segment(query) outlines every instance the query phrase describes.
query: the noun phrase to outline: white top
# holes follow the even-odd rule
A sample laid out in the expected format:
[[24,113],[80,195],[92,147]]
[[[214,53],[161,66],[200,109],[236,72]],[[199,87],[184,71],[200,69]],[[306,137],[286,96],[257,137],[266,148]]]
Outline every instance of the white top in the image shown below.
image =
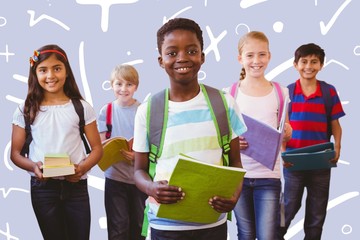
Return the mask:
[[[278,118],[277,114],[278,110],[278,102],[276,94],[275,87],[268,95],[259,97],[250,96],[243,93],[239,87],[237,94],[236,101],[239,106],[242,113],[260,121],[276,129],[278,125]],[[280,179],[281,175],[280,168],[280,153],[276,162],[273,170],[271,170],[252,158],[246,155],[241,154],[241,158],[243,166],[247,171],[245,178],[275,178]],[[289,96],[288,89],[285,87],[281,87],[284,97],[284,99]]]
[[[177,154],[182,153],[211,164],[222,165],[222,150],[218,142],[216,129],[211,116],[204,94],[200,91],[198,95],[189,101],[181,102],[177,102],[169,101],[169,108],[167,128],[165,136],[162,155],[157,161],[156,169],[156,173],[154,181],[163,180],[169,180],[177,161]],[[150,197],[149,202],[150,209],[148,215],[150,226],[157,229],[166,230],[185,230],[207,228],[213,227],[221,224],[226,221],[226,214],[222,214],[218,221],[212,224],[200,224],[185,222],[181,222],[167,219],[157,218],[156,214],[158,207],[158,203]],[[149,145],[147,135],[146,117],[147,109],[147,102],[139,106],[135,119],[135,131],[133,149],[138,152],[149,152]],[[232,133],[232,139],[245,132],[246,128],[239,110],[230,94],[226,94],[225,97],[228,104],[229,110]]]
[[[54,153],[65,153],[69,155],[72,163],[77,164],[86,157],[85,149],[80,135],[79,126],[79,118],[75,110],[74,106],[70,100],[68,103],[61,105],[41,106],[33,124],[31,126],[31,131],[33,139],[29,147],[29,159],[35,162],[42,161],[43,163],[45,154]],[[83,100],[80,101],[84,107],[84,112],[85,126],[96,120],[96,113],[89,103]],[[13,124],[25,129],[25,120],[22,112],[25,103],[21,103],[14,113],[12,124]],[[88,174],[85,174],[82,179],[86,178]],[[35,173],[28,172],[32,175]]]

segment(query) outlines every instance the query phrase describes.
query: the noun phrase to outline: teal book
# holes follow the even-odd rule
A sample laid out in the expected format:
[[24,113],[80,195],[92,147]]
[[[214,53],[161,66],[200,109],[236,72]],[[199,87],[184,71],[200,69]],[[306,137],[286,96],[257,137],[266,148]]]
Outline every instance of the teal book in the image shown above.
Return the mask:
[[315,170],[320,169],[329,169],[327,168],[337,167],[336,163],[329,162],[334,158],[335,154],[333,142],[326,143],[318,144],[306,147],[289,150],[282,153],[282,160],[286,162],[290,162],[294,165],[292,167],[286,168],[290,171]]
[[226,198],[231,198],[242,182],[246,171],[241,168],[221,166],[214,165],[202,162],[182,154],[180,154],[177,164],[170,178],[169,185],[181,187],[185,194],[184,199],[175,204],[160,204],[157,214],[158,217],[190,222],[207,224],[216,222],[219,218],[221,214],[213,209],[209,203],[209,199],[215,196],[218,196]]

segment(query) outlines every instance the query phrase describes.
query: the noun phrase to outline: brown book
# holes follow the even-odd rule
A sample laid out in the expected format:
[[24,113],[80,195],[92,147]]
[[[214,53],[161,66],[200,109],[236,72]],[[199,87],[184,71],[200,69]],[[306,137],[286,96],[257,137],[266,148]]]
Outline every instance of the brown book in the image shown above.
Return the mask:
[[74,165],[72,164],[68,155],[66,154],[46,154],[44,159],[43,172],[43,177],[56,177],[61,176],[70,175],[75,173]]
[[102,142],[103,150],[103,155],[99,162],[98,161],[98,165],[102,171],[104,171],[108,168],[115,163],[122,161],[123,161],[131,165],[133,163],[132,162],[128,160],[121,154],[120,150],[131,151],[132,148],[133,138],[129,139],[129,140],[123,137],[113,137]]

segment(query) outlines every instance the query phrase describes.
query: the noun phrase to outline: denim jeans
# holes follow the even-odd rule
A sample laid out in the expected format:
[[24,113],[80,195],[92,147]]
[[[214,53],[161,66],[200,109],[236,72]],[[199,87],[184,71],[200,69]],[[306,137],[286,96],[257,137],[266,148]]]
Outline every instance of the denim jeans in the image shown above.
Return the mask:
[[270,178],[259,178],[255,179],[251,178],[244,178],[242,191],[239,199],[234,209],[235,216],[237,221],[238,239],[245,240],[255,240],[256,238],[259,240],[273,240],[276,238],[277,222],[281,189],[281,183],[280,179]]
[[213,228],[202,229],[196,230],[174,231],[169,231],[159,230],[151,228],[151,240],[226,240],[227,238],[227,222],[223,223],[223,224]]
[[304,226],[305,240],[316,240],[321,239],[322,230],[326,215],[329,195],[329,189],[331,173],[331,169],[306,171],[295,171],[291,172],[284,168],[284,177],[285,181],[284,192],[285,216],[285,227],[279,228],[279,235],[278,239],[283,239],[291,222],[297,213],[301,206],[302,198],[305,187],[307,190]]
[[141,233],[144,215],[145,202],[147,195],[142,192],[133,184],[129,184],[107,178],[105,180],[105,206],[107,218],[108,238],[110,240],[141,240],[146,239],[140,235]]
[[90,233],[90,205],[87,184],[87,180],[80,180],[79,182],[73,183],[63,180],[49,179],[45,181],[40,181],[34,177],[31,177],[31,196],[32,204],[40,229],[45,240],[88,240]]

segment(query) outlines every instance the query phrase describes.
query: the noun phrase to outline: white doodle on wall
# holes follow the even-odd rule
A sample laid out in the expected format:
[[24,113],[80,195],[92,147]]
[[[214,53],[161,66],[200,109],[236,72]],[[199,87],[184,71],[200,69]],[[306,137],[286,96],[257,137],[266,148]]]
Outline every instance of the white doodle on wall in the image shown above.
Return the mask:
[[344,64],[334,59],[332,59],[328,61],[327,60],[326,56],[324,62],[324,67],[325,67],[331,63],[334,63],[342,67],[347,70],[349,70],[349,67],[348,67]]
[[14,170],[10,164],[8,158],[10,148],[11,144],[11,141],[9,141],[6,146],[4,150],[4,164],[7,169],[11,171],[13,171]]
[[79,4],[86,5],[99,5],[101,8],[101,28],[103,32],[107,32],[109,23],[109,11],[111,6],[117,4],[131,4],[136,2],[139,0],[77,0],[75,1]]
[[30,14],[30,17],[29,26],[32,27],[41,21],[45,19],[55,23],[62,27],[63,28],[68,31],[70,30],[70,27],[69,27],[65,24],[59,20],[45,14],[39,15],[41,16],[36,19],[35,18],[35,11],[33,10],[29,10],[26,12]]
[[174,14],[169,18],[168,19],[165,15],[163,18],[163,24],[164,24],[169,21],[169,20],[174,18],[176,17],[182,13],[192,8],[192,6],[189,6],[180,10]]
[[[24,100],[25,99],[18,98],[11,95],[6,95],[6,99],[9,101],[19,104],[23,102]],[[27,83],[28,79],[27,77],[17,74],[15,74],[14,73],[13,78],[16,80],[20,81],[24,83]]]
[[240,7],[244,9],[248,8],[257,4],[259,4],[263,2],[265,2],[268,0],[241,0],[240,3]]
[[1,27],[5,26],[7,22],[6,18],[0,16],[0,27]]
[[0,56],[5,56],[6,57],[6,61],[8,64],[9,60],[9,56],[13,56],[16,54],[14,53],[10,53],[8,50],[8,45],[6,44],[5,48],[6,48],[5,52],[0,52]]
[[349,225],[345,224],[342,228],[342,233],[345,235],[347,235],[351,233],[352,231],[352,227]]
[[18,240],[20,239],[16,237],[12,235],[11,236],[10,229],[8,222],[6,224],[6,232],[5,232],[1,230],[0,229],[0,234],[6,237],[6,240]]
[[245,27],[247,30],[247,32],[250,32],[250,29],[248,25],[244,23],[242,23],[238,24],[235,28],[235,32],[238,36],[239,35],[238,28],[241,27]]
[[[353,191],[355,192],[349,192],[342,195],[328,202],[327,211],[351,199],[359,196],[359,192]],[[290,239],[302,230],[304,221],[304,219],[302,219],[299,221],[289,229],[285,237],[286,240]]]
[[278,33],[281,33],[283,30],[284,25],[283,22],[279,21],[278,21],[274,23],[273,26],[274,31]]
[[355,46],[354,51],[353,49],[354,55],[359,56],[360,56],[360,46]]
[[345,1],[339,8],[332,17],[329,22],[325,25],[326,24],[322,21],[320,21],[320,28],[322,35],[326,35],[327,33],[331,28],[341,13],[345,8],[352,0],[345,0]]
[[80,44],[79,49],[79,60],[80,72],[81,80],[82,82],[85,95],[85,98],[92,107],[93,105],[93,103],[90,89],[86,74],[85,66],[84,47],[84,43],[83,40]]
[[221,40],[226,36],[227,32],[225,29],[216,39],[214,36],[209,26],[206,26],[206,30],[210,39],[210,43],[206,50],[204,52],[206,56],[210,51],[212,51],[214,52],[216,61],[219,62],[221,58],[220,55],[218,48],[218,45]]
[[13,187],[9,188],[6,192],[6,189],[4,188],[0,188],[0,192],[2,192],[2,194],[3,198],[7,198],[7,197],[10,193],[15,191],[19,192],[23,192],[28,194],[30,193],[29,190],[24,189],[20,188],[16,188]]

